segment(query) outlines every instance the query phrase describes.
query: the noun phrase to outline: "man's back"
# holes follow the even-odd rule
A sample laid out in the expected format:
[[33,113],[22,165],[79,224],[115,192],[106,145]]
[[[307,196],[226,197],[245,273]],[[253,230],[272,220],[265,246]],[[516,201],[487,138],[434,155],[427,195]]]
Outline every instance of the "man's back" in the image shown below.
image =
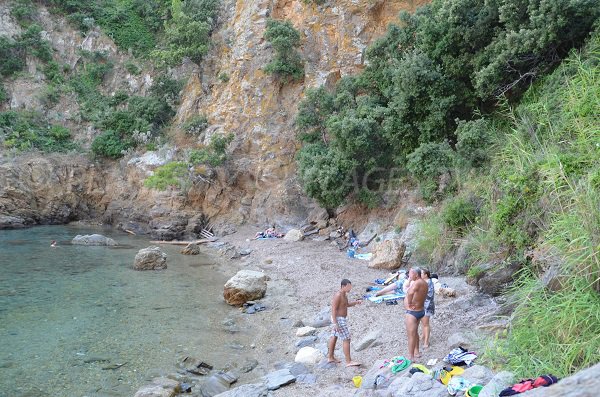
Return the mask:
[[428,287],[426,282],[422,279],[418,279],[412,282],[411,288],[413,293],[412,300],[413,310],[418,311],[424,310],[424,303],[427,295]]

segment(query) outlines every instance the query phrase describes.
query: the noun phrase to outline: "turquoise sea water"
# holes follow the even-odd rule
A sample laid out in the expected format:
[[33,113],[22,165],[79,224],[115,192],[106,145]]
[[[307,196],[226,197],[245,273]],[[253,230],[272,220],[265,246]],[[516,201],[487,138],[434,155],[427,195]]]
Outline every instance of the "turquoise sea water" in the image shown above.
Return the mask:
[[[148,239],[110,230],[76,226],[42,226],[23,230],[0,231],[0,396],[20,397],[29,396],[132,396],[136,390],[154,376],[175,372],[178,358],[189,355],[220,366],[241,353],[230,346],[248,345],[251,336],[243,332],[229,334],[223,330],[223,321],[233,310],[222,301],[222,286],[230,276],[222,272],[207,257],[180,255],[180,246],[162,246],[168,256],[168,269],[161,271],[135,271],[131,268],[137,250],[149,246]],[[76,234],[100,233],[111,237],[124,246],[120,248],[75,246],[68,243]],[[57,248],[48,247],[53,239],[60,242]]]

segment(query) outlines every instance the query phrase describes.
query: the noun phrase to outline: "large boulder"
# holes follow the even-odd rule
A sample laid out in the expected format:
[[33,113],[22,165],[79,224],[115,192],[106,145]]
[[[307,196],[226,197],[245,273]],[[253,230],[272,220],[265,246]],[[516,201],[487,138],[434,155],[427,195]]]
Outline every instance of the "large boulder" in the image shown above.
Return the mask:
[[139,250],[135,257],[133,268],[136,270],[161,270],[167,268],[167,264],[166,262],[167,256],[160,248],[155,246],[151,246],[144,249]]
[[406,248],[405,244],[403,242],[393,239],[395,240],[387,240],[379,244],[369,264],[370,268],[390,270],[399,268],[402,264],[402,258],[404,255]]
[[418,372],[409,377],[401,377],[392,382],[389,388],[393,390],[392,395],[394,397],[448,397],[448,391],[446,386],[434,379],[429,375]]
[[324,354],[320,351],[314,348],[309,346],[305,346],[298,351],[295,357],[295,362],[310,365],[314,365],[318,363],[325,358]]
[[500,295],[513,280],[514,275],[520,270],[521,266],[520,262],[514,262],[510,263],[503,263],[499,264],[489,271],[488,271],[479,279],[478,284],[481,291],[486,294],[494,296]]
[[234,306],[240,306],[249,301],[259,299],[265,296],[267,288],[267,277],[263,272],[248,270],[240,270],[237,274],[227,281],[224,287],[224,297],[227,303]]
[[142,387],[135,393],[134,397],[171,397],[175,396],[179,393],[180,389],[180,384],[176,381],[168,378],[162,377],[160,378],[155,378],[151,384]]
[[362,231],[357,237],[359,241],[361,246],[366,246],[380,233],[381,225],[375,222],[369,222]]
[[101,246],[114,246],[118,244],[112,239],[102,235],[98,234],[93,234],[91,235],[78,235],[72,239],[71,243],[75,245]]
[[284,237],[284,240],[289,241],[298,242],[296,241],[301,241],[304,239],[304,235],[300,230],[296,229],[292,229],[288,231]]

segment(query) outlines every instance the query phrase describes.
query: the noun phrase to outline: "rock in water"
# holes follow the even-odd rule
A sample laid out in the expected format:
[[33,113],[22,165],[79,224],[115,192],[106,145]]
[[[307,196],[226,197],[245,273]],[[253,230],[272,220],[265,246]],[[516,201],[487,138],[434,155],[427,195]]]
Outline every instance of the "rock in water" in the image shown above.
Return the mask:
[[189,243],[181,252],[182,254],[187,255],[196,255],[200,254],[200,249],[198,245],[194,243]]
[[155,246],[152,246],[141,250],[136,254],[133,267],[136,270],[161,270],[167,268],[167,264],[166,262],[167,256],[160,248]]
[[267,276],[261,272],[249,270],[241,270],[224,285],[224,297],[227,303],[234,306],[240,306],[249,301],[262,298],[265,294],[267,289]]
[[72,239],[71,243],[77,245],[100,246],[114,246],[118,244],[112,239],[99,234],[93,234],[91,235],[78,235]]
[[180,390],[179,382],[168,378],[162,377],[160,378],[155,378],[151,384],[142,387],[135,393],[134,397],[172,397],[178,394]]

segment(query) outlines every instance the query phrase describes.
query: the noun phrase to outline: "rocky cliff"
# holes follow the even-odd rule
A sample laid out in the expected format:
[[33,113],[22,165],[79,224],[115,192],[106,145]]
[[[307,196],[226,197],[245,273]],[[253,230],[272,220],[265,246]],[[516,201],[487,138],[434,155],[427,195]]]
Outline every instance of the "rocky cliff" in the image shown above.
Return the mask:
[[[96,163],[84,157],[58,156],[3,158],[0,192],[0,214],[21,216],[24,223],[58,223],[73,219],[92,218],[146,232],[152,230],[159,237],[178,237],[196,228],[202,214],[217,223],[276,222],[285,225],[304,220],[314,203],[304,195],[296,178],[294,157],[298,147],[293,124],[298,102],[306,88],[333,84],[342,76],[354,73],[364,67],[364,50],[374,39],[383,34],[388,23],[395,20],[400,10],[412,11],[422,2],[414,1],[359,0],[328,1],[323,5],[307,4],[301,0],[240,1],[224,0],[217,29],[213,34],[213,47],[200,68],[187,66],[181,69],[189,76],[171,133],[173,144],[157,152],[137,153],[117,162]],[[175,189],[160,192],[144,188],[143,181],[156,166],[175,157],[190,144],[177,131],[177,126],[197,114],[207,115],[210,127],[199,139],[207,142],[214,133],[232,133],[236,136],[230,148],[231,156],[224,166],[218,167],[213,178],[195,180],[185,192]],[[284,85],[264,73],[262,69],[274,53],[263,37],[268,18],[289,19],[302,34],[301,54],[305,62],[305,79],[301,82]],[[78,38],[65,26],[54,28],[49,17],[46,27],[54,47],[61,47],[67,62],[76,62],[76,49],[101,46],[113,54],[124,57],[100,32],[88,39]],[[136,78],[124,73],[120,78],[118,68],[111,79],[133,82],[139,92],[151,78],[150,73]],[[12,101],[25,101],[35,96],[21,93]],[[225,82],[217,76],[225,74],[229,77]],[[30,106],[21,102],[11,107]],[[95,132],[86,126],[88,136]],[[4,12],[2,20],[9,18]]]

